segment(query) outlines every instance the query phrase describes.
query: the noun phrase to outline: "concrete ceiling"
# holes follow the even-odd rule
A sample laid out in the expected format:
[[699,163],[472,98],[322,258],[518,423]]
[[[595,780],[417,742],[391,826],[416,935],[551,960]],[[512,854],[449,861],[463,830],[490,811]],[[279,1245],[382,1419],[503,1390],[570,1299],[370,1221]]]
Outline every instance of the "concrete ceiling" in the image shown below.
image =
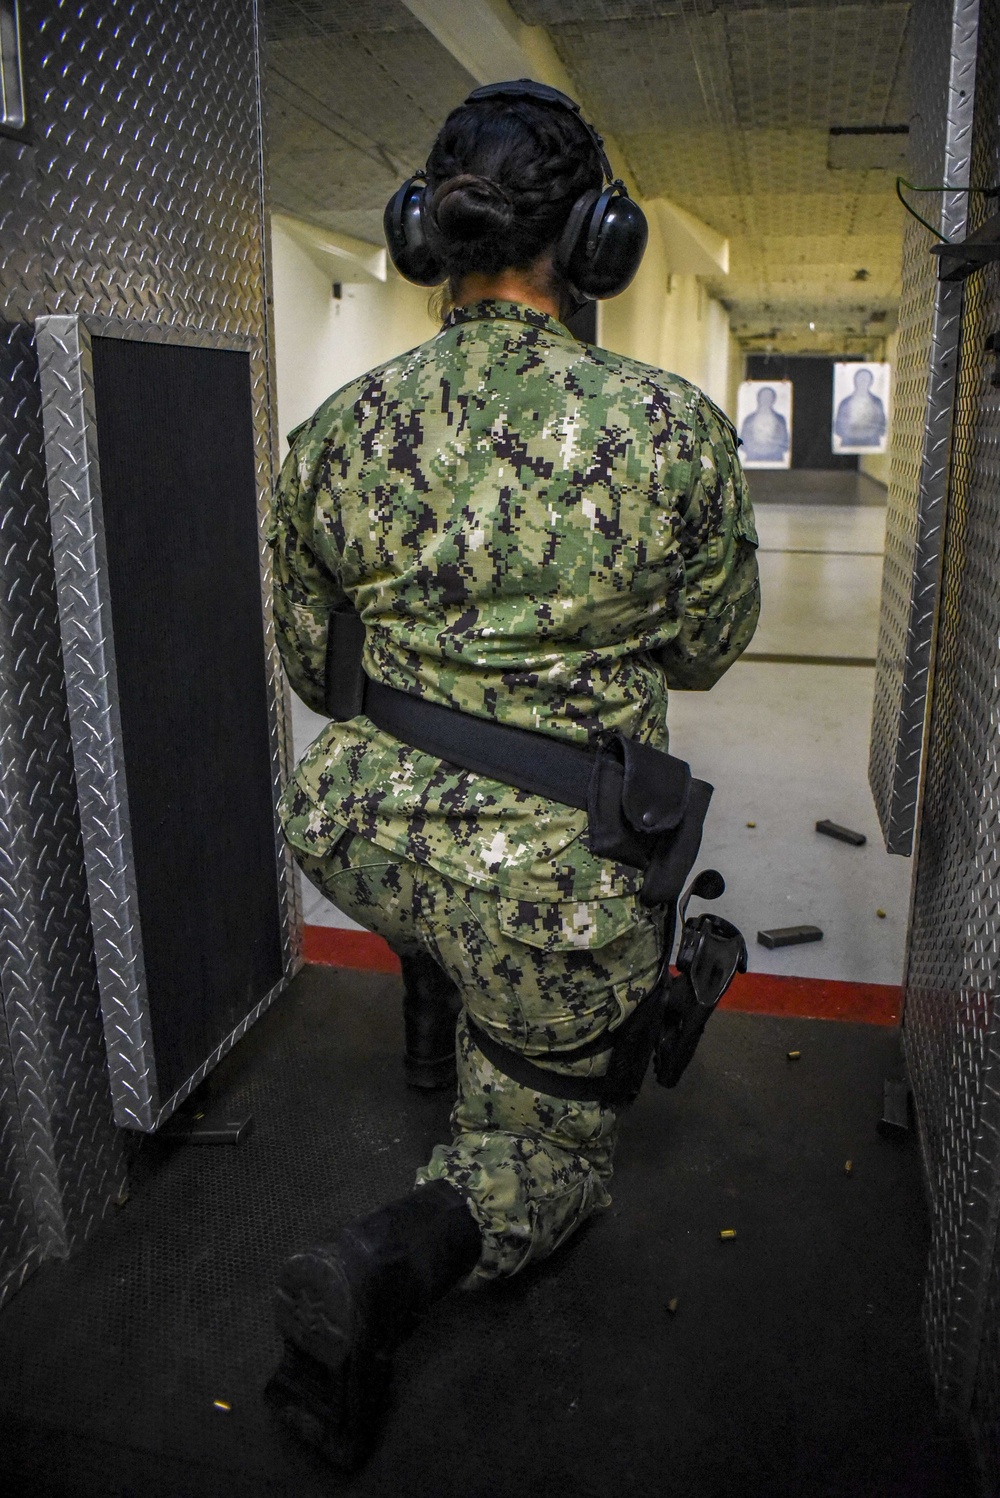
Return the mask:
[[[709,290],[727,304],[736,336],[749,348],[866,351],[893,323],[898,295],[903,212],[894,196],[895,169],[832,165],[872,139],[843,136],[831,156],[830,129],[902,126],[909,120],[906,59],[909,4],[899,0],[846,4],[831,0],[527,0],[509,0],[518,19],[545,30],[597,127],[614,136],[643,195],[668,197],[730,239],[730,274],[708,279]],[[281,210],[371,241],[379,240],[382,205],[402,174],[421,164],[439,122],[476,82],[398,0],[267,0],[272,198]]]
[[907,124],[909,117],[906,58],[907,3],[796,3],[792,0],[663,3],[647,0],[512,0],[514,11],[528,24],[546,24],[557,51],[597,119],[615,135],[644,193],[668,196],[730,238],[730,275],[709,283],[709,289],[728,304],[735,333],[745,343],[782,348],[823,347],[890,326],[898,298],[903,211],[894,197],[894,170],[831,169],[828,165],[829,129]]
[[404,177],[422,166],[441,122],[477,84],[398,0],[265,0],[270,195],[274,209],[373,243],[382,243],[382,214],[386,201]]

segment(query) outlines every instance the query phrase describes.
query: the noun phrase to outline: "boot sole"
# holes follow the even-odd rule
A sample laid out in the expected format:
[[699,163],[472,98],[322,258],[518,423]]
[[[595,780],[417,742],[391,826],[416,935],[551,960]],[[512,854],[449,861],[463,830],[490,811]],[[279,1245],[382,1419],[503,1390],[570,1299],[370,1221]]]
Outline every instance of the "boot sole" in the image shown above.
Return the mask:
[[306,1253],[293,1258],[284,1266],[275,1299],[275,1322],[286,1343],[282,1361],[266,1387],[264,1397],[282,1423],[334,1465],[349,1471],[362,1463],[375,1443],[388,1392],[392,1364],[388,1356],[369,1347],[348,1278],[339,1260]]
[[287,1341],[313,1358],[331,1373],[341,1368],[353,1349],[361,1331],[353,1292],[343,1267],[335,1257],[326,1258],[306,1253],[292,1258],[283,1268],[275,1299],[275,1320],[278,1330]]

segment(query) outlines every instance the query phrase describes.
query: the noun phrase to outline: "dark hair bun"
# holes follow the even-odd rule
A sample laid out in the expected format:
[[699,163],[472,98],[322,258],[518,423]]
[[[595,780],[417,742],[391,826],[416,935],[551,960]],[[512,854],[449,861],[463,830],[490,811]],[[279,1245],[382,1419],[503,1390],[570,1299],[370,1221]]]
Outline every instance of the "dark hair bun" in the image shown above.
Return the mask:
[[431,215],[441,234],[449,240],[466,243],[484,240],[509,233],[514,219],[513,205],[509,196],[499,184],[479,175],[464,173],[446,180],[434,192],[431,203]]
[[450,278],[473,272],[494,274],[508,267],[526,267],[557,244],[575,202],[585,193],[600,190],[604,174],[586,128],[571,112],[529,99],[490,98],[461,105],[448,116],[433,146],[427,161],[428,221],[436,256]]

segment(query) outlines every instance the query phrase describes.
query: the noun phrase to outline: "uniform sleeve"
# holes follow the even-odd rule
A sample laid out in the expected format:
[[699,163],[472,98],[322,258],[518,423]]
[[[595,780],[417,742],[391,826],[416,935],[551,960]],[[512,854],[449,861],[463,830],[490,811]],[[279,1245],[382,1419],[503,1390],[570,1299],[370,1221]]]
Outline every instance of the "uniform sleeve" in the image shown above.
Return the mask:
[[324,713],[326,640],[330,610],[344,600],[344,591],[336,577],[318,559],[307,538],[311,535],[316,503],[315,495],[302,480],[301,468],[303,433],[293,434],[292,444],[281,471],[275,493],[268,539],[273,551],[274,614],[277,643],[290,685],[308,707],[319,713]]
[[692,478],[681,504],[681,548],[685,566],[685,600],[681,630],[658,654],[671,689],[706,690],[712,687],[744,651],[755,633],[760,611],[760,593],[756,555],[757,537],[752,508],[731,425],[703,396],[693,416]]

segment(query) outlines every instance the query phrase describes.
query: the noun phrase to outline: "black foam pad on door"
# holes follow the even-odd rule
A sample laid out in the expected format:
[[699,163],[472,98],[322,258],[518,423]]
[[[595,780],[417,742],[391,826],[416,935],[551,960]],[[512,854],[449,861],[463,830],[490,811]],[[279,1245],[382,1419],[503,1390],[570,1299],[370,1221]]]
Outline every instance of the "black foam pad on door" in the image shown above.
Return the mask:
[[95,336],[92,346],[101,492],[130,821],[153,1046],[161,1100],[182,1085],[276,983],[283,970],[258,542],[254,442],[249,356],[244,353]]

